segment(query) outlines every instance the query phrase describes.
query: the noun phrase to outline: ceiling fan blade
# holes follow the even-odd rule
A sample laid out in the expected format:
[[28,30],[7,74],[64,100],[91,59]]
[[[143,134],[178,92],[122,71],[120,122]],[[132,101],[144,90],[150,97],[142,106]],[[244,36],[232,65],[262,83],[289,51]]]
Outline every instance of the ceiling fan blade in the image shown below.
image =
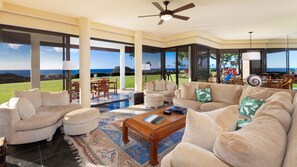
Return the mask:
[[183,16],[179,15],[173,15],[173,18],[179,19],[187,21],[190,17]]
[[142,16],[138,16],[138,18],[151,17],[158,16],[160,15],[146,15]]
[[152,4],[156,7],[162,12],[164,11],[164,10],[158,2],[152,2]]
[[161,19],[158,24],[159,25],[163,24],[164,20]]
[[189,4],[188,4],[179,8],[178,8],[172,11],[175,13],[176,13],[192,8],[196,6],[192,3],[191,3]]

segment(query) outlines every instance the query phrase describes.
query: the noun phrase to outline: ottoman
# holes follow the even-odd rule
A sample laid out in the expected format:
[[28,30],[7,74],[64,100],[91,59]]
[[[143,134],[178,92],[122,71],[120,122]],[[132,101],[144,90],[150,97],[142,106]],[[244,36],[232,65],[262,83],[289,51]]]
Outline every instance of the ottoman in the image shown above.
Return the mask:
[[90,132],[98,127],[100,111],[94,108],[83,108],[81,109],[75,110],[66,114],[63,119],[63,123],[64,133],[68,135],[78,135],[85,134],[88,136]]
[[152,93],[153,94],[149,94],[145,95],[144,99],[144,103],[146,107],[154,107],[155,109],[164,104],[164,95],[160,94]]

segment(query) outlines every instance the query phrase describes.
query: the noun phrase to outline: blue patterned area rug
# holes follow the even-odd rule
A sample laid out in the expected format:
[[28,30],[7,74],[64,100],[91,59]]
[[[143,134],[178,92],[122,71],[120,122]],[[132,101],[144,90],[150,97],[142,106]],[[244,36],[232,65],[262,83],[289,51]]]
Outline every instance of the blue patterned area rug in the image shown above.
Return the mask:
[[[121,109],[115,110],[101,114],[101,118],[99,124],[98,129],[94,130],[89,136],[65,136],[65,138],[71,146],[78,154],[78,160],[82,166],[112,166],[116,167],[129,166],[150,166],[149,162],[150,154],[150,146],[149,142],[144,139],[137,133],[129,129],[129,138],[130,142],[125,145],[122,141],[122,125],[124,120],[128,118],[132,117],[138,114],[145,113],[151,111],[151,109],[147,109],[141,105],[132,106],[125,109]],[[159,142],[158,147],[158,160],[160,164],[162,158],[172,150],[181,140],[182,136],[184,132],[184,129],[181,129]]]

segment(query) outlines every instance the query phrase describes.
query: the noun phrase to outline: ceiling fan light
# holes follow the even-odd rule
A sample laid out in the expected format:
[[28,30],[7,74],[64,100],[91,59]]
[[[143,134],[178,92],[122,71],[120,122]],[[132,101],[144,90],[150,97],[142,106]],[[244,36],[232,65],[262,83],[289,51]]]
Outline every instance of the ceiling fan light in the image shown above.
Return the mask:
[[171,20],[173,17],[172,15],[168,14],[163,14],[165,15],[161,15],[161,19],[165,21]]

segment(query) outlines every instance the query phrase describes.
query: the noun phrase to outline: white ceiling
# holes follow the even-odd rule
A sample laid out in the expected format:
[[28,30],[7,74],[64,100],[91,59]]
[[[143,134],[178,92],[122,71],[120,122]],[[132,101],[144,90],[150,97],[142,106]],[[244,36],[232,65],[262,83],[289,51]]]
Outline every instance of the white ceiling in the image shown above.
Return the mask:
[[248,31],[254,31],[253,35],[253,39],[270,39],[284,37],[288,34],[297,33],[297,0],[171,0],[168,8],[172,10],[192,2],[196,7],[177,14],[192,17],[187,21],[173,19],[158,26],[160,18],[156,17],[148,18],[136,18],[140,15],[158,14],[159,10],[151,4],[158,1],[163,7],[162,0],[3,0],[6,2],[55,13],[75,17],[86,17],[93,21],[105,24],[132,30],[139,30],[153,35],[162,36],[162,37],[197,30],[202,31],[218,38],[227,40],[240,39],[249,39]]

